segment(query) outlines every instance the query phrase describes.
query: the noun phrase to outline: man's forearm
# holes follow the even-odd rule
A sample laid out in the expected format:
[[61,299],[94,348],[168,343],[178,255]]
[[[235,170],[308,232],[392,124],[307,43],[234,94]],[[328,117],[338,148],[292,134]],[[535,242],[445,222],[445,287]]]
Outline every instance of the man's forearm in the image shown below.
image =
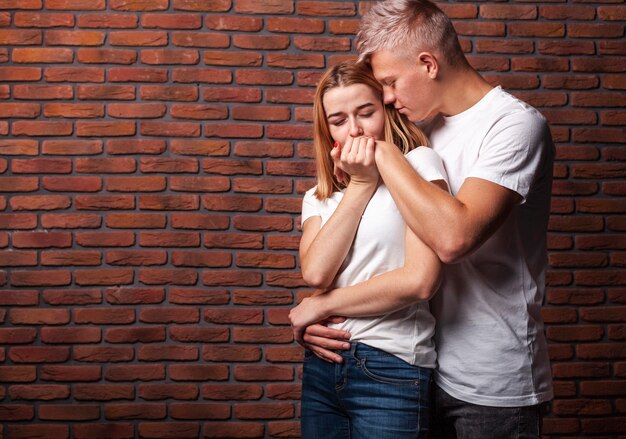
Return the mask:
[[472,239],[463,225],[465,206],[453,196],[419,176],[397,148],[389,144],[381,144],[376,151],[376,161],[381,177],[391,194],[405,221],[414,233],[436,253],[443,262],[450,262],[455,256],[459,249],[465,247],[464,241]]

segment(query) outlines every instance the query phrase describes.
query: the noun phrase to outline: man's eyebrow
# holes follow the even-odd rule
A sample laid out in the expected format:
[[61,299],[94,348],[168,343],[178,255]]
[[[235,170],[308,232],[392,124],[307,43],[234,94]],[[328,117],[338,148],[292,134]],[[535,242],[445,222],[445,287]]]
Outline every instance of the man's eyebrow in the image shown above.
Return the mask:
[[[370,106],[374,106],[374,104],[370,102],[368,102],[366,103],[361,105],[356,108],[358,110],[360,110],[366,108]],[[327,115],[327,119],[329,119],[335,116],[338,116],[342,114],[344,112],[337,112],[335,113],[334,113]]]

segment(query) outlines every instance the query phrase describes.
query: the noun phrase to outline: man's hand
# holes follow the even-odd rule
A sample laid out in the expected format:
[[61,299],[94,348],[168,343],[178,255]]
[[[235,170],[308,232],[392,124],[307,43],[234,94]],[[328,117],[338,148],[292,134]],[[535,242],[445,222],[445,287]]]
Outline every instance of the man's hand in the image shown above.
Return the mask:
[[346,320],[342,317],[329,317],[325,316],[317,300],[318,296],[315,296],[306,298],[296,307],[290,311],[289,316],[292,326],[294,340],[305,348],[309,349],[317,356],[325,361],[341,363],[343,358],[331,350],[342,350],[349,349],[350,345],[344,340],[349,339],[350,335],[347,331],[328,328],[323,324],[332,323],[339,323]]
[[347,331],[329,328],[324,324],[333,323],[340,323],[346,320],[345,317],[332,317],[319,324],[314,324],[307,327],[303,336],[304,342],[303,346],[313,352],[316,356],[325,361],[332,363],[343,363],[343,358],[334,351],[346,350],[350,349],[349,341],[351,334]]

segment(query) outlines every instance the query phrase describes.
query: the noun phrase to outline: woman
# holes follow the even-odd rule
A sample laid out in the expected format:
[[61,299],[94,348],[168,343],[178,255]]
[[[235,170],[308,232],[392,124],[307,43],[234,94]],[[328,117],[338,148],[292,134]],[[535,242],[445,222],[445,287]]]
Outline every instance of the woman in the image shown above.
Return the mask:
[[[427,179],[445,185],[446,175],[441,161],[431,149],[417,146],[428,144],[425,136],[404,117],[382,103],[382,89],[367,66],[346,62],[332,68],[320,79],[314,103],[314,137],[317,171],[317,185],[306,193],[303,202],[300,256],[303,278],[311,286],[326,291],[306,299],[289,313],[296,339],[303,345],[302,332],[306,326],[339,314],[350,318],[330,326],[342,329],[351,334],[350,349],[337,354],[339,363],[332,363],[316,357],[310,350],[305,352],[302,397],[302,433],[304,438],[423,438],[428,430],[429,382],[437,358],[432,340],[435,323],[426,303],[439,285],[440,260],[405,224],[386,187],[381,183],[375,163],[376,142],[386,141],[399,146],[418,173]],[[333,147],[347,165],[343,168],[347,174],[334,175],[331,153]],[[380,292],[375,301],[359,302],[359,293],[368,289]]]

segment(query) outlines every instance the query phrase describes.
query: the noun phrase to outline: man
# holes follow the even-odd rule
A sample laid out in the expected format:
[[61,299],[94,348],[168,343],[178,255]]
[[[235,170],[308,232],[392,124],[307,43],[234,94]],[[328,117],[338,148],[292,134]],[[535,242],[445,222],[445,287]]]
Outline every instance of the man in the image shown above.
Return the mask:
[[[546,245],[554,149],[546,121],[537,111],[500,89],[491,87],[467,62],[449,18],[428,0],[388,0],[376,3],[363,19],[357,42],[361,60],[369,62],[377,79],[383,84],[385,102],[425,127],[435,151],[441,155],[449,177],[451,195],[419,177],[397,149],[381,142],[375,150],[377,168],[409,227],[446,263],[441,288],[430,304],[437,321],[436,338],[439,365],[435,378],[435,436],[449,438],[539,438],[543,405],[552,398],[551,373],[540,311],[545,289]],[[338,361],[334,350],[346,348],[345,335],[319,324],[308,326],[301,341],[317,355],[330,361]],[[335,154],[338,168],[368,154]],[[342,297],[343,304],[376,301],[373,297]],[[304,331],[303,325],[293,328],[298,339]],[[317,320],[330,317],[333,308],[324,308],[326,313]]]

